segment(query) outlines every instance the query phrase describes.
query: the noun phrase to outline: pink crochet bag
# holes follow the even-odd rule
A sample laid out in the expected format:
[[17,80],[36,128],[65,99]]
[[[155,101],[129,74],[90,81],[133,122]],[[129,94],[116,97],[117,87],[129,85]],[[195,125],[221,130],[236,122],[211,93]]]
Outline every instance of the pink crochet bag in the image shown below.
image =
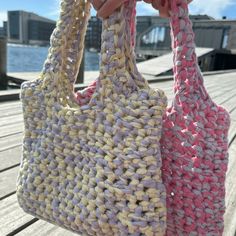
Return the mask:
[[203,83],[203,78],[198,65],[198,61],[195,52],[194,35],[191,22],[188,15],[188,8],[186,0],[171,0],[171,16],[170,20],[172,41],[172,47],[174,54],[174,88],[175,96],[172,105],[167,110],[164,120],[164,126],[162,138],[162,152],[163,164],[162,173],[164,182],[167,189],[167,230],[166,235],[170,236],[179,235],[193,236],[204,235],[222,235],[224,222],[223,217],[225,210],[225,181],[228,159],[228,145],[227,136],[230,123],[230,118],[228,112],[223,108],[215,104],[207,93]]

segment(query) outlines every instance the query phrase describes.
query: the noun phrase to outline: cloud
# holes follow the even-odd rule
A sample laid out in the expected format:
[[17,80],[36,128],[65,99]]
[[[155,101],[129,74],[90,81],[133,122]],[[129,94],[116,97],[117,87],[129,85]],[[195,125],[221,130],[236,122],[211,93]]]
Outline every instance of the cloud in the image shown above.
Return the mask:
[[207,3],[206,0],[193,0],[193,1],[190,5],[190,13],[193,14],[206,14],[216,18],[222,18],[223,14],[223,11],[233,5],[236,5],[236,4],[235,0],[223,0],[225,1],[219,0],[207,0]]
[[3,21],[6,21],[7,19],[7,12],[3,11],[0,11],[0,27],[4,26],[3,25]]

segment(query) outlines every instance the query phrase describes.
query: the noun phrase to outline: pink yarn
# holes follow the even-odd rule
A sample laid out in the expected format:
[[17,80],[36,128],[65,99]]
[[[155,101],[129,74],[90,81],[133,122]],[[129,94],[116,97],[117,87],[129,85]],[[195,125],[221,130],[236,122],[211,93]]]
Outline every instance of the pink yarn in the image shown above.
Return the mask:
[[228,160],[228,145],[227,137],[230,121],[228,112],[223,108],[215,104],[208,95],[204,86],[202,77],[195,52],[194,35],[188,13],[188,8],[186,0],[173,0],[171,3],[171,25],[172,47],[174,54],[174,67],[173,69],[175,81],[174,89],[175,95],[172,106],[168,108],[164,117],[164,122],[163,133],[161,142],[163,163],[162,173],[164,182],[167,190],[167,236],[179,235],[183,236],[196,235],[210,235],[215,236],[222,235],[224,226],[223,217],[225,209],[225,178]]
[[94,81],[89,85],[84,90],[76,92],[75,96],[77,101],[80,106],[82,106],[88,103],[94,92],[96,88],[96,86],[97,80]]

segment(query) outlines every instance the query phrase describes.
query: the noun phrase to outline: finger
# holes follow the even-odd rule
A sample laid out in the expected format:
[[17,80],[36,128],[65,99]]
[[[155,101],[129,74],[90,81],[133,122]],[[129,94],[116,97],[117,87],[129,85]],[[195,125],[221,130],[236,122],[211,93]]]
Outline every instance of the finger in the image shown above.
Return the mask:
[[159,13],[160,17],[164,18],[168,18],[170,16],[169,12],[170,8],[170,5],[168,0],[164,0],[164,1],[158,3],[158,5]]
[[99,10],[104,3],[104,1],[100,0],[91,0],[91,2],[93,6],[95,9],[95,10]]
[[107,0],[98,11],[98,16],[102,18],[106,18],[111,15],[114,11],[122,5],[126,0]]
[[144,2],[149,3],[149,4],[153,2],[153,0],[144,0]]
[[154,0],[152,1],[152,5],[155,9],[159,10],[159,9],[161,5],[161,1],[159,0]]

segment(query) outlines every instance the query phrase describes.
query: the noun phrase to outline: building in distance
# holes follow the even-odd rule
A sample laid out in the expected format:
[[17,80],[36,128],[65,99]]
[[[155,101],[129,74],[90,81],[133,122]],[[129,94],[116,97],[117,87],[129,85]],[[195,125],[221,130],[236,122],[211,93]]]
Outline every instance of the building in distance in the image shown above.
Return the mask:
[[3,27],[0,27],[0,37],[7,37],[7,21],[3,21]]
[[37,15],[37,14],[29,12],[23,11],[8,11],[8,12],[7,35],[9,43],[39,45],[43,46],[44,45],[49,45],[50,39],[50,37],[56,25],[56,22],[52,20]]
[[92,16],[89,20],[87,29],[85,41],[86,47],[88,49],[91,51],[100,51],[101,43],[102,24],[102,21],[98,18],[94,16]]
[[[232,50],[232,51],[236,50],[236,20],[229,20],[224,17],[220,20],[216,20],[213,18],[206,15],[189,15],[192,22],[195,35],[195,42],[197,47],[201,47],[219,49]],[[167,19],[161,18],[158,16],[137,16],[137,39],[136,50],[137,54],[143,55],[147,57],[160,56],[167,53],[171,51],[171,42],[169,20]]]

